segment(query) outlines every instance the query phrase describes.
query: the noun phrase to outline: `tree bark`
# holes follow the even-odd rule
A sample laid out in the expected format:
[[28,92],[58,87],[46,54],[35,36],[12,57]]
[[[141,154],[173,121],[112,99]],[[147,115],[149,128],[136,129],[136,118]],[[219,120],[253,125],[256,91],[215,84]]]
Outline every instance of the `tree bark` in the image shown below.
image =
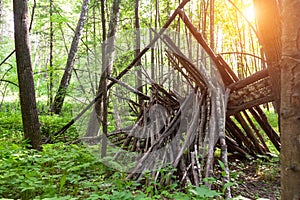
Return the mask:
[[[136,36],[135,53],[135,58],[140,52],[140,27],[139,10],[139,0],[135,0],[135,26]],[[138,68],[137,71],[137,88],[139,92],[143,93],[142,82],[142,72],[140,68]],[[141,97],[139,95],[138,100],[139,104],[142,105],[143,103],[143,101]],[[138,60],[136,64],[136,66],[140,67],[141,65],[141,60]]]
[[41,143],[40,126],[37,113],[35,93],[34,86],[34,82],[31,62],[29,42],[28,16],[28,8],[27,1],[19,0],[13,0],[14,21],[14,25],[15,33],[14,32],[17,65],[20,99],[23,126],[25,139],[29,139],[31,144],[34,149],[41,150]]
[[300,7],[300,1],[296,0],[283,0],[282,37],[282,46],[281,69],[281,137],[281,200],[300,200],[300,192],[299,188],[300,184],[300,17],[299,13]]
[[75,32],[75,34],[72,41],[71,47],[69,51],[66,65],[64,73],[60,83],[59,89],[58,90],[51,108],[51,111],[55,113],[56,114],[60,114],[61,112],[64,101],[71,78],[74,64],[74,63],[76,56],[81,35],[82,35],[82,31],[87,18],[88,11],[90,0],[84,0],[82,6],[82,8],[80,16]]
[[50,0],[50,41],[49,58],[49,105],[51,106],[53,102],[53,74],[54,70],[53,65],[53,51],[54,35],[53,24],[52,20],[53,14],[53,0]]
[[258,28],[259,41],[262,46],[262,49],[265,55],[268,68],[269,74],[271,78],[272,86],[275,97],[275,108],[278,114],[279,113],[280,107],[280,69],[279,65],[281,54],[281,41],[280,39],[281,35],[280,12],[280,4],[281,0],[253,0],[254,5],[255,9]]
[[215,41],[214,34],[214,0],[210,0],[209,4],[210,6],[210,47],[213,51],[215,48],[215,44],[214,39]]

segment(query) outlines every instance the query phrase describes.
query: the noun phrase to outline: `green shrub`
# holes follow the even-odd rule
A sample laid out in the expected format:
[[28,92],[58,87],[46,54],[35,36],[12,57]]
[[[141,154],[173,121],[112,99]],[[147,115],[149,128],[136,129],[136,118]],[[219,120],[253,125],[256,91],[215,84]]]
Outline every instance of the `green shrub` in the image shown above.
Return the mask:
[[56,136],[53,135],[58,131],[64,126],[71,120],[71,118],[63,117],[56,115],[51,116],[49,115],[44,115],[39,117],[41,125],[41,133],[43,138],[46,139],[50,138],[50,140],[52,143],[59,142],[69,142],[73,141],[77,139],[79,135],[78,132],[74,126],[71,126],[64,134]]

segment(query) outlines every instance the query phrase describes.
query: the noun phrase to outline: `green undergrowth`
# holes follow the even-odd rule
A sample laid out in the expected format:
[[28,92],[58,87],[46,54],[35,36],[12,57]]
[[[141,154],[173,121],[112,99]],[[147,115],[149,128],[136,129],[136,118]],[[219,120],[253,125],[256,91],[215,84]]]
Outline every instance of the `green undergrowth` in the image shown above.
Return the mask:
[[[65,142],[71,142],[77,139],[79,134],[74,126],[72,126],[63,134],[62,135],[54,136],[54,134],[70,121],[72,119],[70,115],[68,116],[62,116],[54,115],[52,116],[44,114],[40,114],[39,117],[40,124],[41,130],[42,140],[45,141],[46,139],[50,139],[48,143]],[[23,129],[22,126],[22,122],[21,113],[16,111],[17,112],[0,112],[0,129],[1,137],[3,138],[7,137],[8,139],[13,134],[18,133],[22,133]]]
[[[197,187],[193,186],[181,187],[180,182],[176,181],[168,185],[161,184],[149,178],[145,174],[146,183],[133,181],[126,179],[127,174],[113,170],[104,165],[90,150],[80,143],[76,144],[71,144],[79,136],[75,128],[71,127],[65,134],[58,137],[53,137],[53,134],[69,121],[72,117],[64,116],[49,116],[44,114],[40,114],[41,129],[43,138],[50,138],[51,144],[44,144],[41,152],[29,148],[28,142],[23,140],[23,133],[21,115],[18,111],[6,112],[1,111],[0,114],[0,198],[11,199],[126,199],[183,199],[221,199],[224,191],[220,182],[222,174],[215,179],[211,180],[213,184],[219,185],[218,189],[210,190],[204,186]],[[258,165],[256,172],[267,179],[272,181],[277,173],[274,167],[277,165],[268,162],[268,166],[264,163]],[[242,176],[239,171],[231,174],[231,184],[234,189],[238,189],[239,184],[236,175]],[[167,170],[162,168],[161,174],[168,174]],[[219,163],[221,167],[219,167],[222,173],[222,163]]]
[[[22,124],[20,115],[16,113],[9,115],[0,113],[0,198],[11,199],[129,199],[210,199],[219,197],[221,193],[203,186],[198,187],[190,186],[182,189],[176,181],[172,184],[165,186],[154,181],[149,182],[146,184],[126,179],[127,174],[110,169],[101,163],[100,159],[96,158],[84,145],[67,143],[59,140],[66,140],[70,141],[74,139],[70,136],[67,138],[57,138],[57,141],[50,144],[43,145],[42,151],[37,151],[29,148],[28,142],[23,140]],[[52,135],[54,130],[59,127],[69,119],[63,119],[57,116],[41,116],[42,133]],[[76,130],[74,130],[73,136],[76,137]],[[69,134],[73,135],[71,128]]]
[[[12,138],[8,140],[2,137],[0,141],[0,197],[12,199],[160,199],[164,198],[171,199],[206,199],[218,196],[221,194],[205,187],[195,187],[191,186],[184,191],[180,191],[175,183],[165,188],[154,182],[146,186],[134,181],[126,180],[124,173],[113,171],[105,166],[97,159],[85,148],[79,145],[67,145],[60,143],[43,145],[43,150],[40,152],[26,148],[26,143],[17,140]],[[15,134],[15,138],[21,135]]]

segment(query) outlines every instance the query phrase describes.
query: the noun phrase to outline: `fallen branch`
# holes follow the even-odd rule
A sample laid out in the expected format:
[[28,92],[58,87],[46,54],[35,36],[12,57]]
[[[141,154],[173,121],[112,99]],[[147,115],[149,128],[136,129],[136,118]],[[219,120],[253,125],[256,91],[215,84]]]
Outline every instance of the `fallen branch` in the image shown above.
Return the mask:
[[[155,36],[145,48],[135,57],[132,61],[115,79],[118,80],[122,78],[129,70],[131,70],[140,59],[155,43],[159,38],[159,36]],[[100,92],[81,112],[63,127],[53,135],[56,136],[63,133],[79,119],[80,119],[83,114],[88,110],[102,97],[103,93],[104,92]],[[160,33],[157,34],[162,35],[169,26],[173,20],[174,20],[178,13],[180,9],[181,9],[191,0],[184,0],[178,7],[159,32]],[[107,87],[107,89],[110,89],[115,83],[116,82],[111,82]]]

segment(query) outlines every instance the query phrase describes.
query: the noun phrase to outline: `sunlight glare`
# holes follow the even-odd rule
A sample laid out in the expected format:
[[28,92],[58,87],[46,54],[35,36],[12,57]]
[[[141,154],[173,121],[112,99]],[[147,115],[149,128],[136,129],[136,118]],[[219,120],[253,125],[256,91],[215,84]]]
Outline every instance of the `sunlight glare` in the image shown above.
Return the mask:
[[251,7],[245,8],[243,12],[246,18],[251,22],[253,22],[255,19],[255,10],[253,6],[249,6]]

